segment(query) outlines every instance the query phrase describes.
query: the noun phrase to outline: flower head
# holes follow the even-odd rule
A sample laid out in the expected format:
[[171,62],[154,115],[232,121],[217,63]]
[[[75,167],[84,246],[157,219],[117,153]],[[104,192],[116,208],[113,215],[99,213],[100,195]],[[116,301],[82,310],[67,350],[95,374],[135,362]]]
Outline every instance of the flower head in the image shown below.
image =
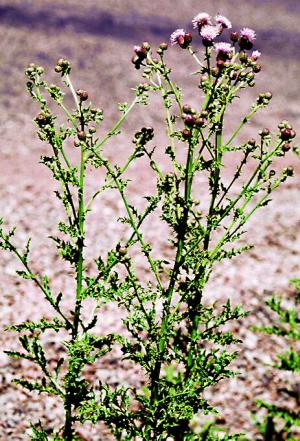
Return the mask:
[[142,50],[141,46],[135,45],[134,48],[134,52],[137,53],[141,51]]
[[249,28],[243,28],[241,31],[241,35],[238,42],[241,50],[248,50],[252,49],[254,40],[256,39],[256,35],[255,31]]
[[221,15],[217,15],[215,18],[216,22],[220,25],[225,29],[225,28],[230,29],[232,28],[232,24],[231,23],[227,17]]
[[206,25],[201,28],[200,34],[203,40],[203,43],[208,45],[212,45],[213,40],[219,35],[219,31],[217,27],[209,25]]
[[218,42],[220,43],[215,43],[214,48],[217,53],[217,55],[221,54],[223,55],[227,55],[233,52],[234,50],[233,46],[229,43],[223,42]]
[[257,50],[255,50],[254,52],[253,50],[251,57],[253,61],[255,61],[259,59],[261,55],[261,52]]
[[185,30],[183,29],[177,29],[172,33],[170,37],[170,41],[172,45],[178,44],[178,40],[180,37],[184,38],[185,32]]
[[249,28],[243,28],[241,31],[241,36],[245,39],[246,39],[251,43],[253,43],[256,38],[256,34],[255,31]]
[[200,31],[201,28],[206,25],[210,25],[211,23],[211,18],[209,14],[205,13],[199,13],[192,19],[193,28],[197,29]]
[[172,33],[170,37],[170,41],[172,45],[178,44],[180,47],[184,49],[188,47],[192,40],[192,35],[188,32],[187,32],[183,29],[177,29]]

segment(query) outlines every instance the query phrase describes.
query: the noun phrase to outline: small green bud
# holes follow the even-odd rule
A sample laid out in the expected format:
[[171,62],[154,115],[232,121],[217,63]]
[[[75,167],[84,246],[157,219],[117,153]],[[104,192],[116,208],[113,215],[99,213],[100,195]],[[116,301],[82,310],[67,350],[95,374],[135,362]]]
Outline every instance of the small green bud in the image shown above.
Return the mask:
[[150,44],[147,42],[143,42],[142,44],[142,48],[146,50],[148,52],[151,48]]
[[253,67],[253,71],[254,73],[258,73],[260,72],[262,68],[260,64],[255,64]]
[[94,126],[90,126],[89,129],[89,133],[92,134],[96,132],[96,127]]
[[182,109],[185,114],[190,114],[192,113],[192,109],[190,105],[189,104],[185,104]]
[[270,135],[270,130],[268,128],[264,128],[260,133],[261,138],[262,137],[265,137]]
[[248,145],[252,147],[255,147],[256,145],[256,140],[254,138],[250,138],[248,141]]
[[271,100],[273,96],[271,92],[266,92],[264,95],[267,100]]
[[162,42],[159,46],[159,47],[162,51],[166,51],[168,48],[168,44],[164,42]]
[[290,166],[286,168],[285,171],[287,176],[292,176],[294,175],[294,171],[293,167]]
[[44,68],[40,66],[38,67],[37,68],[37,72],[40,76],[41,75],[44,73]]

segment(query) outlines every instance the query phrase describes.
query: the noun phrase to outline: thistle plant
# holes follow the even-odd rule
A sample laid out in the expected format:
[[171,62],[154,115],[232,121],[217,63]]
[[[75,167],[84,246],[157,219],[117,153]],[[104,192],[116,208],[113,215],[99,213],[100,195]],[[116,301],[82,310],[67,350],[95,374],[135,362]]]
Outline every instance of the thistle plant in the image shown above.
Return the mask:
[[[295,381],[300,370],[300,354],[299,350],[300,330],[299,303],[300,305],[300,279],[292,279],[291,282],[295,291],[295,295],[292,307],[287,307],[283,306],[283,298],[276,296],[271,297],[266,303],[269,308],[276,314],[276,320],[273,325],[262,327],[256,327],[255,330],[283,338],[288,343],[288,349],[285,353],[277,354],[277,361],[272,367],[295,374]],[[278,393],[286,399],[292,400],[292,407],[270,403],[261,400],[257,400],[257,406],[266,410],[266,414],[263,421],[258,424],[265,441],[295,441],[299,438],[300,430],[300,418],[299,414],[300,408],[300,396],[299,385],[296,381],[293,386],[279,389]]]
[[[27,89],[41,109],[34,120],[39,138],[49,146],[49,153],[41,158],[41,162],[48,167],[58,185],[56,195],[63,205],[65,215],[58,225],[59,235],[53,237],[59,256],[69,264],[76,284],[73,307],[68,311],[63,305],[64,293],[55,294],[47,275],[38,276],[31,268],[29,240],[23,251],[14,244],[15,230],[1,229],[1,248],[12,252],[23,265],[19,275],[37,285],[53,312],[53,319],[13,325],[9,328],[20,333],[21,350],[8,352],[11,356],[28,360],[40,367],[40,378],[34,381],[19,377],[15,382],[28,389],[56,396],[64,406],[64,426],[49,428],[40,423],[32,425],[32,440],[79,440],[76,427],[87,421],[105,423],[116,440],[190,440],[219,439],[203,424],[198,432],[194,427],[195,417],[217,412],[204,396],[205,389],[233,375],[230,364],[236,355],[231,346],[238,340],[224,325],[245,315],[239,306],[232,306],[229,298],[224,305],[210,301],[205,296],[205,288],[216,263],[234,257],[251,247],[240,242],[247,222],[258,209],[268,204],[271,194],[294,172],[289,167],[277,172],[272,168],[273,161],[290,151],[295,132],[286,120],[282,122],[277,133],[272,135],[269,129],[263,127],[257,139],[246,139],[241,143],[236,142],[243,128],[256,113],[268,105],[272,97],[270,92],[260,94],[231,136],[224,135],[226,111],[242,90],[255,85],[255,78],[261,69],[258,50],[251,53],[256,33],[248,27],[225,36],[232,24],[226,17],[217,16],[213,25],[209,14],[201,13],[193,19],[197,42],[194,48],[192,35],[183,29],[176,30],[169,39],[179,55],[191,56],[196,63],[195,84],[196,108],[185,102],[182,91],[172,78],[172,72],[166,62],[168,43],[162,43],[155,49],[146,42],[134,47],[133,65],[142,72],[143,81],[135,87],[133,103],[119,105],[121,116],[106,134],[101,131],[102,111],[92,106],[85,90],[76,90],[70,78],[71,66],[69,60],[59,59],[55,69],[75,104],[70,108],[66,105],[64,89],[45,80],[43,68],[32,63],[26,70]],[[115,246],[104,255],[95,255],[93,271],[88,270],[86,243],[89,213],[104,191],[118,192],[126,214],[118,220],[128,228],[127,238],[116,238]],[[158,156],[152,142],[155,135],[153,127],[138,127],[127,161],[120,165],[108,159],[106,144],[120,133],[121,125],[136,106],[143,110],[154,93],[160,97],[166,125],[167,145],[158,147]],[[84,369],[110,353],[116,347],[120,348],[124,358],[137,365],[141,371],[140,387],[124,385],[114,387],[102,380],[96,386],[86,378]],[[141,195],[147,202],[142,210],[131,203],[126,171],[141,157],[147,160],[156,186],[152,194]],[[114,302],[124,313],[124,333],[102,333],[97,323],[103,303]],[[164,243],[171,248],[171,255],[157,255],[145,232],[145,221],[157,216],[169,229]],[[49,361],[41,339],[42,334],[49,329],[57,332],[65,329],[67,336],[60,342],[66,355],[54,366]],[[91,195],[86,183],[86,175],[91,167],[105,172],[105,178],[95,193]],[[228,158],[237,163],[236,170],[229,180],[223,175]],[[137,250],[144,257],[148,272],[139,272],[136,267]],[[82,311],[88,299],[94,302],[91,320],[87,321]],[[53,101],[64,114],[66,121],[62,125],[53,109]],[[207,192],[208,202],[199,201],[199,195]],[[208,185],[197,185],[199,175]],[[224,439],[236,439],[236,435],[226,435]],[[71,141],[74,150],[65,149]]]

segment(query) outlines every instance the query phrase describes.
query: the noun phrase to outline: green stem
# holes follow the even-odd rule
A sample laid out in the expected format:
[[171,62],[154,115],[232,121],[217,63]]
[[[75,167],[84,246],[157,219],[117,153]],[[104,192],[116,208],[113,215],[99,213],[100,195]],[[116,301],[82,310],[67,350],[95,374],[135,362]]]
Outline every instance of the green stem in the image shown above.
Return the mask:
[[49,301],[51,305],[56,311],[64,320],[68,329],[72,328],[72,324],[71,323],[66,317],[60,309],[60,308],[55,305],[49,298],[49,294],[48,292],[44,287],[42,283],[39,279],[36,274],[34,274],[28,264],[18,250],[9,240],[5,239],[5,237],[2,237],[2,238],[9,248],[12,251],[22,264],[28,273],[30,277],[42,292],[45,296],[45,298]]
[[231,143],[233,141],[244,126],[251,118],[261,107],[262,106],[256,105],[241,121],[239,125],[232,135],[229,140],[225,143],[224,148],[228,147]]
[[[128,159],[124,166],[120,169],[119,174],[119,176],[123,174],[128,168],[131,163],[136,157],[136,152],[134,152]],[[103,191],[103,186],[101,186],[93,195],[86,205],[86,206],[85,210],[88,211],[96,197]],[[113,179],[112,179],[105,185],[110,185],[113,181]]]
[[213,185],[211,201],[207,218],[207,223],[206,234],[204,240],[204,250],[208,250],[210,236],[213,226],[213,217],[216,199],[218,194],[219,188],[220,171],[222,156],[221,148],[222,146],[222,137],[223,115],[220,122],[221,127],[216,131],[215,150],[215,156],[214,160],[216,168],[214,179],[214,185]]
[[[191,191],[193,175],[193,154],[194,146],[190,142],[185,170],[186,177],[185,179],[184,202],[184,211],[181,226],[181,230],[178,234],[177,250],[174,264],[168,287],[166,291],[166,299],[164,304],[162,321],[161,334],[158,343],[159,355],[164,352],[166,344],[166,337],[170,315],[170,309],[176,280],[181,264],[182,255],[184,246],[185,236],[187,229]],[[152,389],[151,399],[153,403],[158,397],[158,383],[160,376],[162,361],[160,356],[155,365],[151,379]]]
[[[109,139],[113,136],[121,125],[122,123],[133,108],[136,104],[139,98],[135,97],[131,104],[128,108],[122,115],[113,127],[102,139],[99,143],[94,146],[94,150],[98,149],[99,148]],[[86,158],[89,159],[90,155]]]
[[154,262],[150,255],[149,251],[147,249],[147,244],[145,243],[132,214],[130,207],[121,185],[118,178],[107,161],[102,161],[109,174],[113,179],[121,196],[123,202],[131,225],[140,243],[142,249],[147,259],[153,273],[156,279],[159,288],[163,293],[163,286],[158,273]]
[[78,199],[79,203],[78,210],[78,227],[79,231],[78,244],[78,260],[76,270],[76,278],[77,282],[76,291],[76,302],[74,318],[73,335],[73,339],[77,337],[81,306],[82,298],[83,269],[83,259],[84,237],[84,217],[85,213],[84,204],[84,180],[85,158],[85,150],[83,142],[81,148],[80,171],[80,176],[78,194]]

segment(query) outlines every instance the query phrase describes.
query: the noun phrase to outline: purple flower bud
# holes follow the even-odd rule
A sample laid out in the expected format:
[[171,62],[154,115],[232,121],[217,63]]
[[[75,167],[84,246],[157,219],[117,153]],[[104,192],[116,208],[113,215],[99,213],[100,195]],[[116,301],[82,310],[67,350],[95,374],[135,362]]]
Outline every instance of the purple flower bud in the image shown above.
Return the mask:
[[239,40],[239,34],[236,32],[231,32],[230,35],[230,40],[235,43]]
[[192,127],[194,125],[195,121],[194,117],[190,114],[188,114],[184,116],[184,122],[187,126]]
[[191,131],[189,129],[185,129],[182,131],[182,135],[184,139],[189,139],[191,136]]

